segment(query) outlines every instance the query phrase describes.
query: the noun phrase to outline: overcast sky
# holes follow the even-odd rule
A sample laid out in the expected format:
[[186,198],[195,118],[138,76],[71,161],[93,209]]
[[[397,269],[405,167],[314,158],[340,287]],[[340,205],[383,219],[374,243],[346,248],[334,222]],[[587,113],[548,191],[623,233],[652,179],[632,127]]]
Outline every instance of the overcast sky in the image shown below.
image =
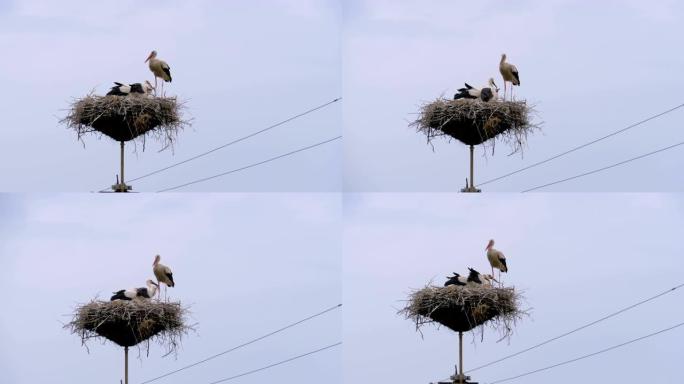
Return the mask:
[[[464,186],[468,170],[468,149],[459,142],[435,141],[434,153],[423,135],[408,127],[408,122],[415,119],[420,105],[441,96],[450,97],[466,82],[476,85],[484,84],[490,76],[503,88],[498,66],[502,52],[520,69],[521,86],[515,89],[516,96],[535,105],[544,131],[531,136],[523,158],[518,154],[509,156],[505,145],[497,144],[496,153],[485,158],[481,146],[476,149],[476,183],[513,171],[604,135],[683,103],[681,73],[684,56],[679,48],[684,30],[684,2],[672,0],[643,1],[639,0],[590,2],[575,0],[453,1],[345,0],[343,28],[343,42],[345,189],[356,191],[457,191]],[[682,108],[666,116],[560,159],[501,181],[483,186],[484,191],[518,191],[614,163],[683,141],[682,128],[684,112]],[[684,191],[684,178],[680,177],[684,145],[628,165],[544,189],[550,191]]]
[[[169,63],[174,81],[166,87],[167,93],[187,101],[187,117],[194,119],[192,127],[181,132],[174,151],[157,152],[162,146],[150,139],[145,150],[128,145],[126,174],[128,180],[208,150],[335,99],[341,95],[340,58],[340,2],[333,0],[265,0],[242,2],[210,0],[186,1],[120,1],[108,3],[77,0],[55,2],[47,0],[0,1],[0,81],[6,91],[0,95],[2,140],[7,144],[0,155],[0,191],[94,191],[113,185],[119,170],[119,144],[106,137],[85,137],[81,144],[74,133],[58,123],[74,98],[85,96],[93,87],[98,95],[106,93],[114,82],[140,82],[154,79],[144,61],[151,50],[156,49],[160,58]],[[155,191],[251,164],[341,135],[341,103],[337,103],[273,130],[172,170],[132,183],[135,191]],[[342,141],[337,141],[264,165],[182,189],[188,191],[340,191]]]
[[[170,298],[191,306],[192,322],[198,323],[198,333],[187,335],[177,356],[162,357],[165,350],[154,344],[148,357],[138,358],[137,348],[130,355],[130,383],[139,383],[228,349],[333,306],[341,302],[341,201],[338,194],[212,194],[193,197],[179,194],[164,196],[132,194],[123,200],[110,195],[0,195],[0,291],[4,292],[0,329],[0,369],[5,383],[35,383],[49,381],[70,383],[119,382],[123,375],[123,349],[110,343],[89,342],[90,353],[82,346],[78,337],[62,329],[74,307],[99,295],[107,300],[115,290],[144,285],[146,279],[151,278],[154,255],[160,253],[163,262],[172,268],[177,285],[168,291]],[[207,383],[270,364],[338,342],[341,338],[341,310],[335,310],[284,332],[201,365],[157,381],[161,383]],[[263,372],[241,378],[240,383],[261,383],[271,381],[298,383],[341,382],[341,348],[337,347]]]
[[[506,254],[510,271],[503,278],[504,283],[523,292],[527,300],[524,306],[532,309],[531,317],[520,322],[510,340],[497,343],[499,334],[486,330],[483,341],[469,333],[464,338],[465,370],[484,364],[570,330],[682,283],[681,230],[684,225],[684,197],[675,195],[540,194],[523,196],[517,195],[394,194],[352,195],[345,196],[344,275],[344,372],[347,383],[426,383],[446,378],[451,374],[458,355],[458,334],[444,328],[424,327],[422,339],[411,322],[395,314],[412,288],[421,288],[432,279],[440,286],[451,271],[464,272],[471,266],[482,271],[489,269],[484,250],[490,237],[496,239],[496,248]],[[654,301],[543,347],[473,373],[473,381],[487,383],[573,358],[684,322],[683,291],[679,289]],[[632,382],[641,376],[658,383],[679,383],[684,326],[669,332],[589,359],[510,382],[531,384],[588,382],[597,383]]]

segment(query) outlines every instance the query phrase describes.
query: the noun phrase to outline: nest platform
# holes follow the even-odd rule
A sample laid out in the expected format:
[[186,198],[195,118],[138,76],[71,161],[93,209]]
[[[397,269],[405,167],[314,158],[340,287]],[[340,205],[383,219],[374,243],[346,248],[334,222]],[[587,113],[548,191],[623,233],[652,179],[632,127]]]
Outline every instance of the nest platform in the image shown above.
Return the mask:
[[512,326],[525,312],[519,309],[520,295],[512,288],[497,288],[485,286],[455,286],[439,287],[430,285],[411,293],[406,307],[398,312],[416,324],[416,328],[420,329],[423,325],[433,323],[440,324],[456,332],[466,332],[486,323],[491,322],[494,327],[501,330],[506,337],[512,330]]
[[528,134],[540,127],[532,122],[531,116],[534,111],[525,101],[495,101],[485,102],[467,99],[451,100],[440,98],[422,106],[418,118],[410,125],[427,136],[429,143],[436,137],[447,136],[458,140],[467,145],[479,145],[489,140],[500,136],[512,145],[514,153],[522,149]]
[[135,300],[131,301],[93,301],[76,307],[72,321],[64,326],[81,337],[83,343],[94,337],[102,337],[122,347],[130,347],[153,338],[160,338],[173,350],[182,336],[191,328],[185,324],[184,318],[187,311],[177,302],[157,302],[153,300]]
[[183,104],[178,102],[176,98],[170,98],[139,96],[105,96],[89,95],[83,98],[74,101],[68,114],[62,121],[70,128],[76,130],[79,140],[88,133],[100,133],[120,142],[129,141],[150,133],[155,133],[164,141],[165,147],[173,143],[177,136],[178,131],[190,123],[182,119]]

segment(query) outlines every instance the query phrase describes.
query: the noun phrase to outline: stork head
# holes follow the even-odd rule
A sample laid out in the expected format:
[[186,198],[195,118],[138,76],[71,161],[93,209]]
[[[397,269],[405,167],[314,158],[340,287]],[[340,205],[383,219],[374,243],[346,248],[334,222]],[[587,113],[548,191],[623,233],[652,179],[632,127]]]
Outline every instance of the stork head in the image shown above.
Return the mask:
[[507,57],[508,56],[504,53],[502,53],[501,58],[502,61],[505,61]]
[[147,79],[143,84],[143,89],[145,94],[148,94],[152,92],[155,88]]
[[151,285],[157,287],[158,287],[158,284],[153,281],[154,280],[148,279],[146,282],[146,283],[149,287]]
[[498,282],[498,280],[496,280],[493,276],[489,274],[486,274],[482,276],[484,279],[489,280],[496,282]]
[[153,266],[155,266],[159,263],[160,259],[160,255],[156,255],[153,263]]
[[488,250],[493,247],[494,243],[494,240],[492,239],[490,239],[486,248],[484,249],[487,250]]
[[489,86],[494,89],[498,92],[499,90],[498,86],[495,83],[493,78],[490,78],[489,81]]
[[157,54],[157,51],[155,50],[153,50],[149,55],[145,61],[146,62],[147,62],[152,59],[156,58]]

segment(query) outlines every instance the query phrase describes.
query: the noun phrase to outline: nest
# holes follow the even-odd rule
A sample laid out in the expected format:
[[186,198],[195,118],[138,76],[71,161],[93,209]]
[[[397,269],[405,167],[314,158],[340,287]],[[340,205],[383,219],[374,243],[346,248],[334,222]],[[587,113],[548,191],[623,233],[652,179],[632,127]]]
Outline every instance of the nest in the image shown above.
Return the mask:
[[150,300],[116,301],[93,301],[76,307],[72,321],[64,326],[72,332],[80,336],[84,345],[87,340],[96,337],[103,337],[120,346],[127,347],[134,346],[146,341],[149,348],[149,341],[155,339],[167,348],[167,354],[175,351],[178,346],[183,335],[194,328],[184,323],[189,310],[182,307],[179,302],[158,302]]
[[155,134],[158,139],[163,142],[163,149],[171,146],[176,139],[179,130],[190,125],[190,122],[182,119],[183,104],[177,102],[176,98],[169,98],[138,96],[97,96],[92,94],[74,101],[68,114],[61,122],[77,132],[79,141],[87,133],[99,133],[121,142],[129,141],[148,134]]
[[522,150],[527,140],[528,134],[540,128],[540,126],[532,122],[531,116],[535,110],[523,101],[500,101],[484,102],[466,99],[450,100],[439,98],[433,102],[423,105],[418,119],[409,125],[426,134],[429,144],[434,137],[449,136],[458,140],[467,145],[477,145],[499,136],[510,145],[513,153]]
[[424,288],[411,293],[406,307],[398,312],[414,322],[418,331],[425,324],[435,323],[440,324],[456,332],[466,332],[487,323],[502,334],[502,338],[509,337],[516,322],[528,313],[519,308],[522,297],[514,288],[496,288],[485,286],[454,286],[440,287],[428,285]]

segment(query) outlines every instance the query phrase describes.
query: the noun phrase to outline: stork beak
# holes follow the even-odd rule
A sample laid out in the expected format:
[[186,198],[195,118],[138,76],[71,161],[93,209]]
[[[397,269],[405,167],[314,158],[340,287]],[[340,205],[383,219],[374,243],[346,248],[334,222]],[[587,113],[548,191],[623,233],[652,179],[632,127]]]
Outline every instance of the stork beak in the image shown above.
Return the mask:
[[158,284],[154,282],[151,282],[151,284],[158,287]]
[[150,54],[145,61],[146,62],[147,62],[152,58],[153,54],[151,52]]

